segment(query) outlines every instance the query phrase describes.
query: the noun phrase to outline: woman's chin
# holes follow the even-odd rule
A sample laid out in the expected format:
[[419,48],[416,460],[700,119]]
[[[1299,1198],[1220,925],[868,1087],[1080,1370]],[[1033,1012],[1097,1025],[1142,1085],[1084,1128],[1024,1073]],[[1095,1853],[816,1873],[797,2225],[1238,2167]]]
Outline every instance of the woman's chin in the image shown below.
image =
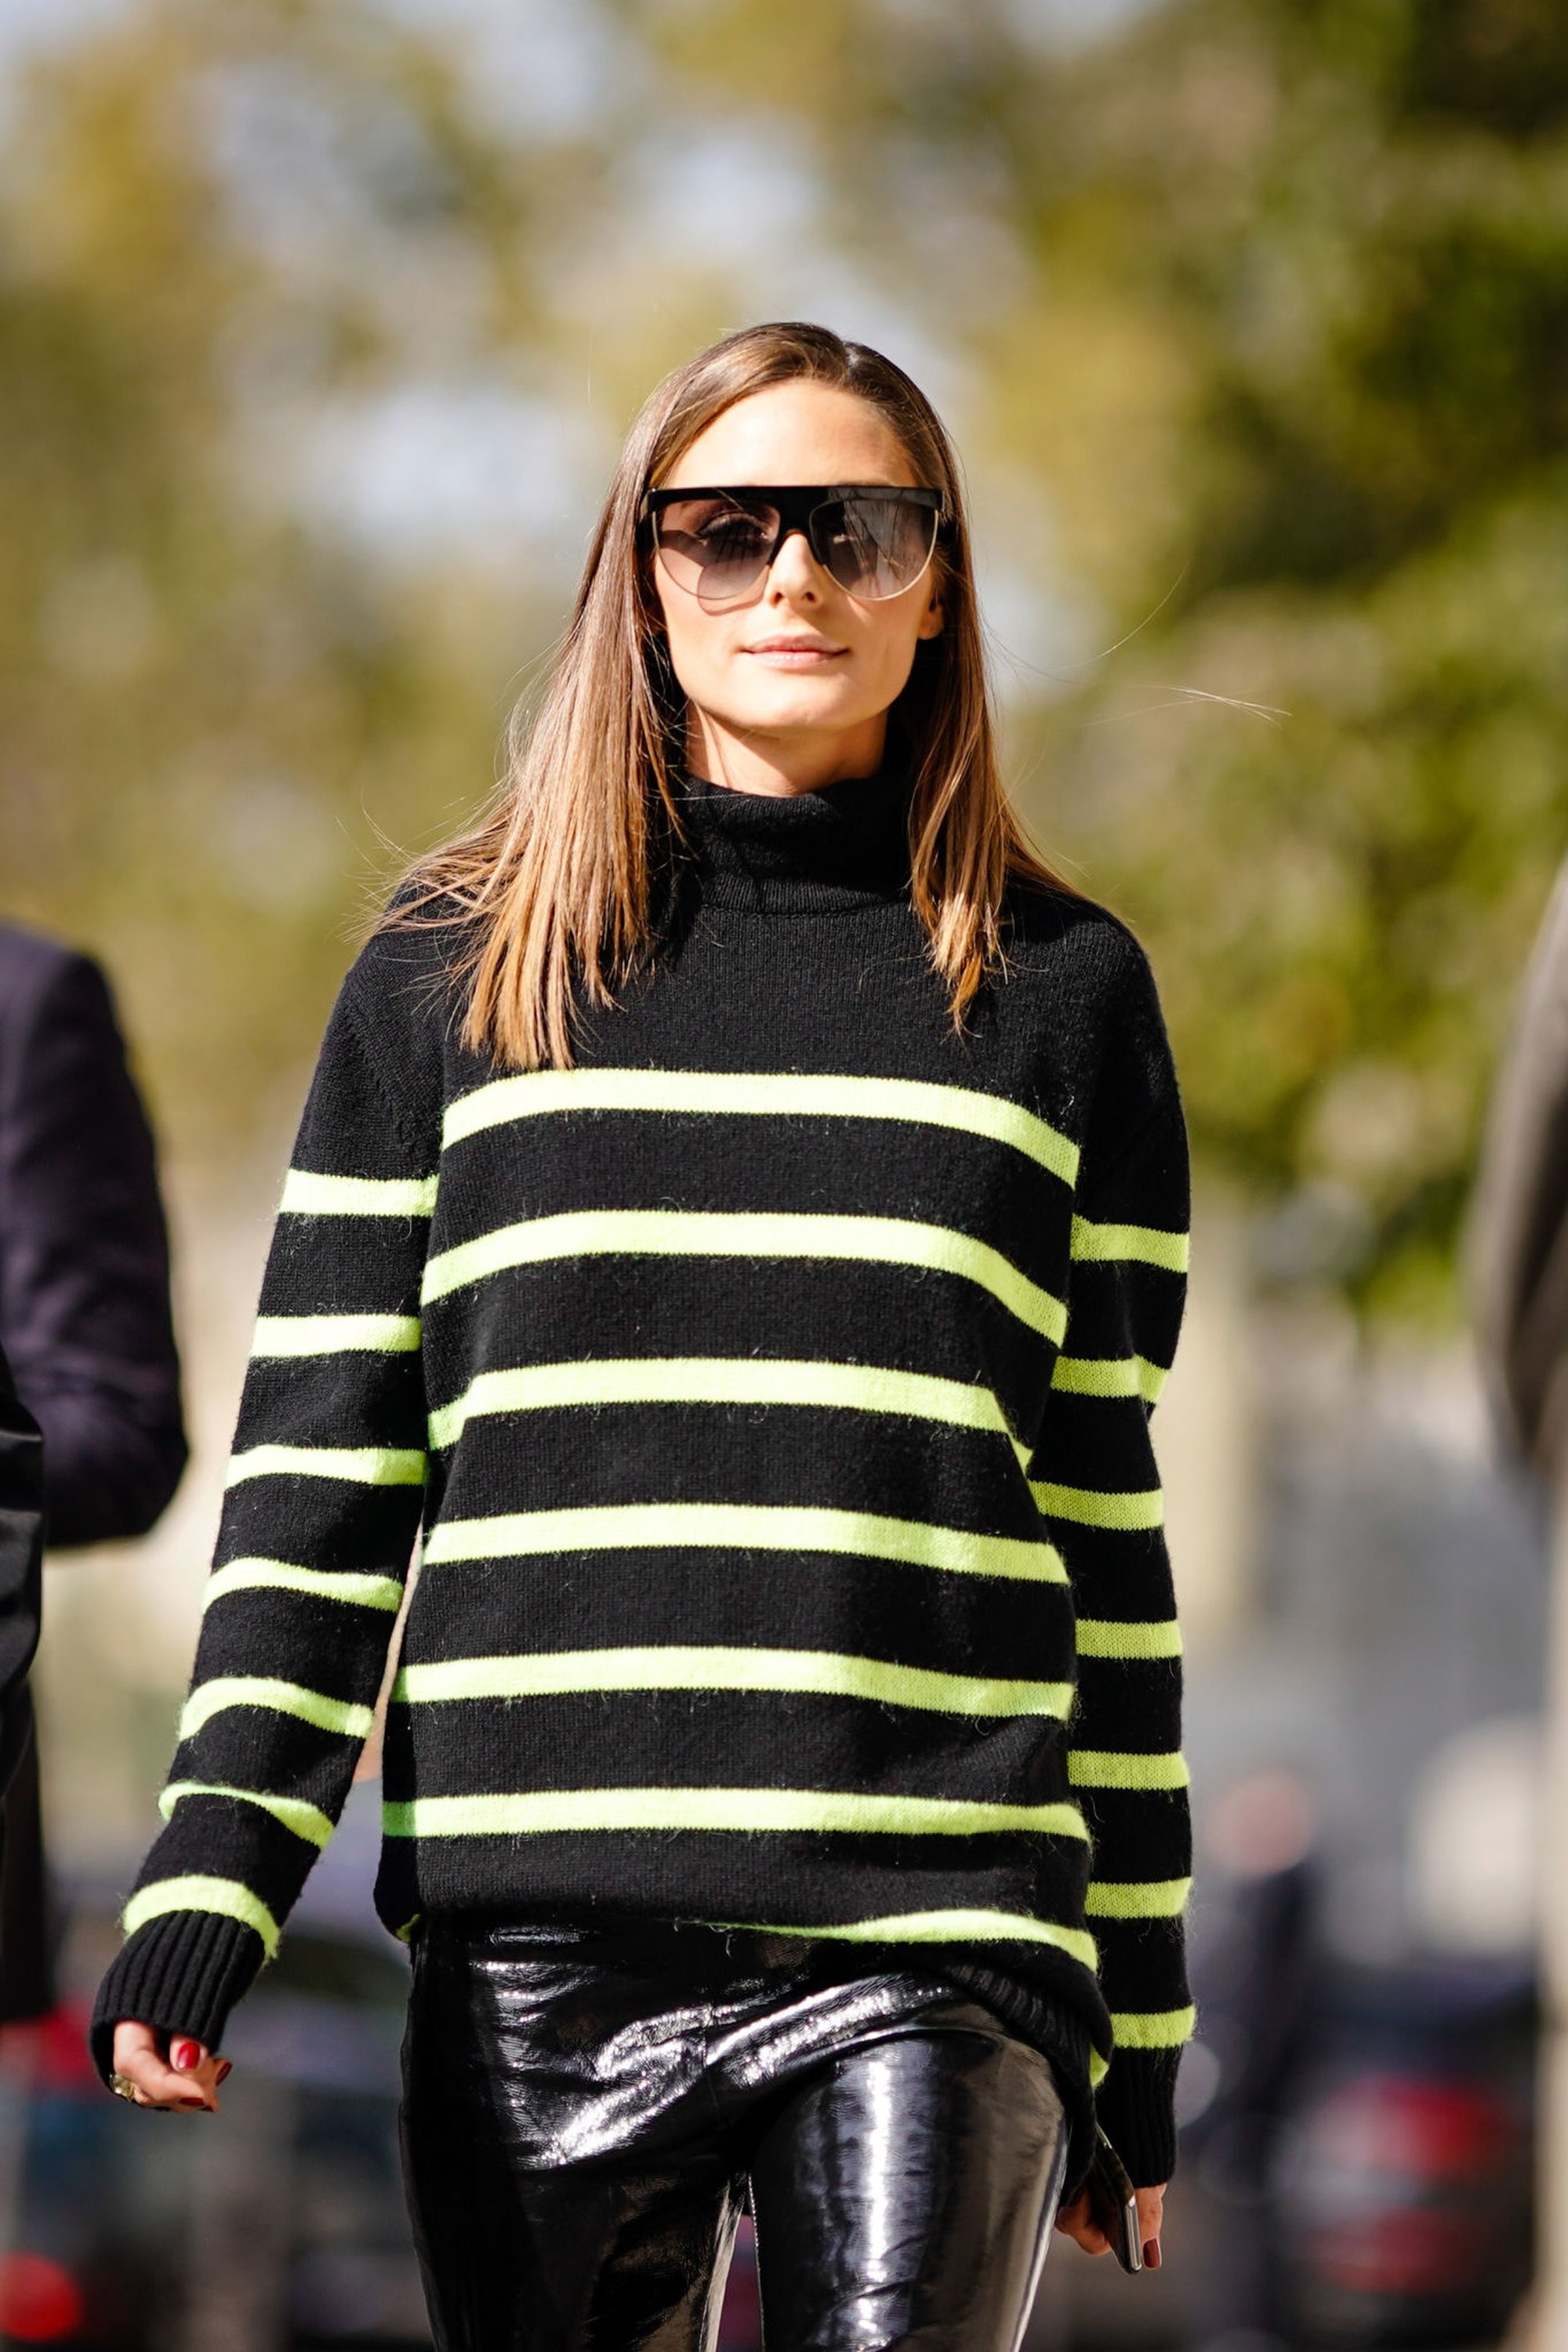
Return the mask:
[[860,705],[860,698],[851,699],[834,693],[824,682],[822,688],[751,698],[741,707],[714,715],[723,724],[741,735],[837,735],[866,723],[868,715]]

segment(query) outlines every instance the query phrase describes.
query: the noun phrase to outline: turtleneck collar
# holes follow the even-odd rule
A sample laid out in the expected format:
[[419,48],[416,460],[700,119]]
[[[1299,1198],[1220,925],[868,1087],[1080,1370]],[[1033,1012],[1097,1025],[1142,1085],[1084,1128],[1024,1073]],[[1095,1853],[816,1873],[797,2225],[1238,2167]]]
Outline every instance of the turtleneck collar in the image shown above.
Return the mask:
[[715,904],[760,910],[826,912],[902,896],[910,878],[906,779],[899,768],[885,767],[874,775],[847,780],[793,796],[773,796],[730,789],[688,774],[681,782],[680,814],[702,873],[704,896]]

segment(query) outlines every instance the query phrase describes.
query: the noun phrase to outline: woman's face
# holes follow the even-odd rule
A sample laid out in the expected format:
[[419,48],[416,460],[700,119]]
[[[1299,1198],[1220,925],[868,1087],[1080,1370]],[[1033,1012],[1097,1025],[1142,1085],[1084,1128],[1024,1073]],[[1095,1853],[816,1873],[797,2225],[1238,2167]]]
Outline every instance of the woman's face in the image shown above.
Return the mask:
[[[786,537],[768,572],[740,602],[714,606],[672,579],[657,558],[652,568],[673,670],[689,703],[688,763],[697,773],[753,790],[788,793],[873,771],[881,758],[887,712],[909,679],[918,643],[942,626],[935,565],[905,592],[879,600],[857,600],[818,564],[804,534]],[[747,396],[720,416],[684,452],[661,488],[859,483],[920,487],[900,440],[877,408],[855,394],[809,383],[786,383]]]

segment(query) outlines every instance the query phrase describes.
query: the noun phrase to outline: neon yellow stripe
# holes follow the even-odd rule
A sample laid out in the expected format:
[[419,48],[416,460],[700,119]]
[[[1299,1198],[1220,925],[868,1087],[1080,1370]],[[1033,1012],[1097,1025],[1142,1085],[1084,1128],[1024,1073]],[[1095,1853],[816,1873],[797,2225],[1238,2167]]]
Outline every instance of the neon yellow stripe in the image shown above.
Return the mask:
[[281,1933],[273,1915],[247,1887],[234,1880],[193,1874],[154,1883],[142,1889],[130,1899],[121,1917],[127,1937],[153,1919],[174,1913],[200,1912],[227,1916],[256,1930],[269,1959],[276,1956]]
[[426,1304],[510,1267],[594,1255],[694,1255],[715,1257],[766,1257],[898,1265],[957,1275],[987,1290],[1029,1328],[1059,1344],[1067,1320],[1063,1304],[1028,1278],[991,1245],[945,1227],[899,1219],[809,1213],[646,1210],[584,1210],[533,1219],[489,1233],[437,1255],[427,1262],[421,1294]]
[[256,1706],[288,1715],[327,1731],[358,1738],[367,1738],[374,1722],[371,1706],[335,1698],[285,1680],[261,1676],[219,1676],[199,1685],[191,1694],[183,1711],[178,1736],[182,1741],[195,1735],[214,1716],[233,1707]]
[[1000,1537],[827,1507],[689,1503],[590,1507],[441,1522],[432,1529],[423,1549],[426,1564],[584,1550],[700,1546],[741,1549],[825,1552],[888,1559],[907,1565],[1037,1581],[1065,1582],[1068,1575],[1058,1551],[1048,1543]]
[[1098,1969],[1099,1955],[1093,1937],[1086,1932],[1024,1916],[974,1909],[952,1909],[887,1916],[836,1926],[757,1926],[736,1922],[715,1923],[730,1930],[803,1938],[875,1943],[946,1943],[959,1941],[1022,1941],[1038,1943],[1064,1949],[1091,1969]]
[[791,1692],[839,1696],[974,1717],[1065,1717],[1073,1703],[1074,1685],[968,1677],[914,1668],[858,1655],[789,1650],[668,1646],[459,1659],[403,1668],[395,1679],[393,1696],[405,1704],[520,1697],[601,1691],[720,1691]]
[[1109,2071],[1109,2061],[1096,2049],[1091,2046],[1089,2054],[1089,2079],[1091,2089],[1097,2090]]
[[255,1359],[308,1357],[351,1351],[396,1353],[418,1350],[422,1329],[418,1317],[363,1313],[360,1315],[312,1315],[258,1318],[250,1355]]
[[1079,1657],[1146,1662],[1177,1657],[1183,1654],[1182,1633],[1177,1620],[1124,1622],[1079,1618],[1076,1626],[1076,1647]]
[[838,1832],[853,1834],[979,1835],[1013,1830],[1087,1838],[1083,1817],[1072,1804],[1025,1806],[954,1800],[865,1795],[848,1791],[679,1787],[581,1790],[481,1796],[429,1797],[384,1805],[384,1826],[387,1836],[412,1837],[537,1834],[622,1831]]
[[367,1573],[318,1570],[263,1559],[237,1559],[214,1570],[207,1580],[202,1604],[204,1611],[220,1599],[237,1591],[258,1589],[289,1590],[347,1604],[395,1612],[401,1604],[404,1586],[395,1578]]
[[330,1816],[317,1807],[303,1801],[277,1796],[238,1787],[194,1781],[169,1783],[159,1799],[160,1814],[167,1822],[180,1801],[190,1797],[213,1796],[253,1804],[268,1813],[300,1838],[320,1848],[330,1841],[335,1826]]
[[424,1179],[382,1179],[323,1174],[292,1169],[289,1170],[279,1209],[284,1213],[314,1215],[362,1215],[393,1217],[429,1216],[436,1206],[437,1181],[435,1176]]
[[1111,2022],[1116,2044],[1122,2049],[1159,2049],[1178,2046],[1190,2039],[1195,2026],[1195,2006],[1159,2012],[1111,2012]]
[[1184,1909],[1192,1885],[1191,1877],[1147,1883],[1092,1881],[1086,1893],[1085,1906],[1087,1916],[1125,1920],[1178,1916]]
[[1031,1482],[1031,1490],[1043,1514],[1072,1522],[1118,1531],[1132,1531],[1160,1528],[1164,1520],[1162,1489],[1120,1492],[1081,1489],[1044,1482]]
[[225,1484],[229,1488],[255,1476],[279,1475],[315,1476],[374,1486],[421,1486],[425,1483],[426,1458],[422,1451],[385,1448],[339,1449],[280,1444],[261,1444],[232,1456]]
[[523,1074],[487,1084],[449,1106],[444,1118],[444,1146],[448,1147],[485,1128],[519,1118],[561,1112],[629,1111],[668,1115],[734,1115],[896,1119],[957,1129],[1017,1149],[1070,1185],[1078,1174],[1079,1149],[1056,1129],[1016,1102],[973,1090],[907,1079],[837,1074],[731,1073],[587,1068]]
[[1102,1399],[1139,1397],[1150,1404],[1156,1402],[1168,1376],[1167,1370],[1141,1355],[1106,1359],[1058,1357],[1053,1371],[1051,1386],[1059,1391]]
[[1097,1223],[1074,1216],[1071,1230],[1071,1255],[1084,1262],[1139,1261],[1178,1273],[1187,1272],[1189,1261],[1189,1236],[1185,1234],[1128,1224]]
[[736,1359],[592,1359],[480,1373],[461,1398],[430,1415],[429,1433],[433,1450],[455,1444],[468,1420],[479,1414],[575,1407],[615,1406],[652,1402],[828,1407],[906,1415],[998,1433],[1013,1440],[1001,1406],[990,1388],[940,1377],[872,1366],[747,1358]]
[[1188,1771],[1184,1759],[1179,1752],[1148,1753],[1071,1749],[1068,1756],[1068,1778],[1073,1786],[1124,1790],[1175,1790],[1188,1786]]

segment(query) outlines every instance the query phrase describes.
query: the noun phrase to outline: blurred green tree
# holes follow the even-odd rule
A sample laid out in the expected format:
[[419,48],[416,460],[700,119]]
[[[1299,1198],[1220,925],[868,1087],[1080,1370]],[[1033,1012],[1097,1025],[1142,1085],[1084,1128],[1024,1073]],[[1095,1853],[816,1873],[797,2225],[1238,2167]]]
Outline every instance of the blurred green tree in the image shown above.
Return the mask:
[[[1008,144],[1044,278],[1023,358],[1010,320],[994,362],[1005,428],[1059,478],[1078,470],[1068,528],[1078,561],[1100,575],[1117,635],[1173,591],[1128,653],[1144,713],[1111,725],[1124,694],[1110,679],[1038,716],[1035,745],[1071,841],[1147,932],[1162,963],[1197,1136],[1206,1152],[1301,1212],[1275,1225],[1279,1271],[1337,1273],[1368,1305],[1423,1310],[1451,1303],[1451,1263],[1488,1087],[1521,961],[1568,834],[1568,20],[1547,0],[1205,0],[1146,23],[1120,53],[1086,62],[1039,143],[1015,110]],[[1117,490],[1124,436],[1111,401],[1097,415],[1073,355],[1116,334],[1121,296],[1152,357],[1142,390],[1161,450],[1155,496],[1129,509]],[[1272,705],[1273,722],[1247,719],[1205,694]],[[1037,409],[1022,387],[1034,367],[1058,389]]]

